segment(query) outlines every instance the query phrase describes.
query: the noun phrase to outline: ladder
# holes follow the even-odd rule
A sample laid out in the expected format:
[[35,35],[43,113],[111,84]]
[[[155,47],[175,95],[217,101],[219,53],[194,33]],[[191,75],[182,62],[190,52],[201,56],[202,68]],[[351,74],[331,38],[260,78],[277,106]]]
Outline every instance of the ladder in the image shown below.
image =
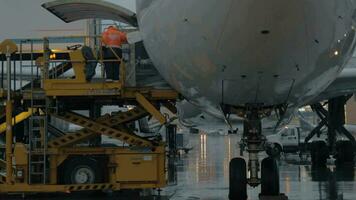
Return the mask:
[[[31,107],[37,109],[37,112],[33,112],[29,119],[29,133],[28,138],[29,142],[28,149],[29,173],[28,180],[29,184],[37,184],[41,183],[46,184],[47,182],[47,175],[46,171],[47,165],[47,153],[48,121],[48,100],[46,99],[44,103],[38,103],[31,98]],[[34,90],[31,94],[33,95]]]
[[[30,94],[30,107],[33,111],[28,119],[28,144],[27,148],[28,152],[28,184],[37,184],[41,183],[45,184],[47,179],[46,169],[47,161],[47,147],[47,125],[48,99],[42,99],[40,100],[34,97],[39,96],[35,93],[38,92],[33,88],[38,88],[38,80],[40,80],[40,71],[38,67],[35,63],[35,52],[34,44],[39,41],[30,39],[28,40],[23,40],[20,42],[19,55],[20,70],[19,75],[20,86],[19,89],[21,92],[26,91]],[[30,60],[25,60],[24,57],[25,53],[30,55]],[[29,78],[25,79],[23,73],[25,72],[29,73]]]

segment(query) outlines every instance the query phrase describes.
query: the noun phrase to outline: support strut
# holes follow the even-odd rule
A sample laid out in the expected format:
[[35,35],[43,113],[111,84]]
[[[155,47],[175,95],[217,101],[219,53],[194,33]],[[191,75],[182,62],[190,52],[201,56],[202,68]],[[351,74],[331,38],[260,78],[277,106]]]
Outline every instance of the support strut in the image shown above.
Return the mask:
[[260,164],[259,160],[258,155],[260,151],[263,151],[263,144],[265,140],[264,139],[262,135],[262,126],[261,119],[259,115],[259,110],[257,109],[251,108],[251,110],[247,112],[246,120],[244,122],[244,133],[245,143],[247,143],[247,150],[249,154],[248,169],[250,176],[248,180],[249,185],[253,187],[257,187],[260,183],[259,174],[258,176],[260,169]]
[[305,143],[308,143],[316,134],[320,135],[322,127],[327,127],[328,129],[327,135],[328,139],[327,141],[328,145],[330,151],[334,151],[336,142],[336,134],[342,134],[350,140],[355,147],[356,143],[355,139],[349,131],[344,128],[345,122],[345,103],[352,97],[350,95],[346,96],[342,96],[334,98],[329,100],[327,104],[329,109],[327,111],[322,104],[318,103],[310,106],[314,110],[321,120],[317,127],[313,129],[311,133],[305,138]]
[[7,174],[6,178],[6,182],[7,184],[11,184],[13,180],[12,157],[13,136],[12,127],[12,112],[13,108],[11,97],[11,55],[17,51],[17,47],[15,43],[13,41],[9,40],[4,40],[0,45],[0,52],[5,53],[6,57],[7,75],[7,91],[6,112],[6,174]]

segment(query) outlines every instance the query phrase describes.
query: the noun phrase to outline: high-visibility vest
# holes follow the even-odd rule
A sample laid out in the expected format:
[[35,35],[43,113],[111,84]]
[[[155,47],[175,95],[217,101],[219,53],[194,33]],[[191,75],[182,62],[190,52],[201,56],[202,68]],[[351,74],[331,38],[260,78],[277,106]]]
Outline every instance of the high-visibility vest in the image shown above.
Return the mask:
[[120,31],[116,28],[112,26],[111,26],[104,30],[104,31],[102,34],[102,41],[103,45],[109,46],[111,47],[115,47],[120,48],[123,43],[127,43],[127,38],[126,33]]

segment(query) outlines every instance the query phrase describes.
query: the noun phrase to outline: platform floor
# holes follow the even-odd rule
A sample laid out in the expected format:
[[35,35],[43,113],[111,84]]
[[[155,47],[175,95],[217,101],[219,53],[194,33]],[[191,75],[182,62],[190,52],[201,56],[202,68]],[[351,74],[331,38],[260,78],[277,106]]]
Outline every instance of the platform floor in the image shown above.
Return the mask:
[[[159,199],[164,200],[227,200],[228,190],[228,168],[229,160],[239,154],[239,150],[237,146],[239,139],[236,135],[225,136],[215,135],[190,135],[190,144],[195,148],[188,154],[184,154],[178,164],[178,185],[168,187],[162,191],[162,197],[152,196],[145,197],[129,196],[125,196],[120,193],[109,195],[95,195],[86,193],[70,197],[65,195],[58,196],[52,195],[41,198],[34,196],[25,199],[75,200],[79,199],[94,200],[112,199],[123,200],[134,200],[138,199],[153,200]],[[281,192],[285,193],[291,200],[354,200],[356,196],[356,189],[355,168],[338,171],[331,164],[329,169],[325,170],[320,173],[313,173],[310,166],[307,158],[301,161],[298,155],[287,155],[282,157],[280,161],[281,179]],[[251,187],[248,192],[250,200],[257,200],[260,188],[251,189]],[[263,158],[263,153],[260,158]]]

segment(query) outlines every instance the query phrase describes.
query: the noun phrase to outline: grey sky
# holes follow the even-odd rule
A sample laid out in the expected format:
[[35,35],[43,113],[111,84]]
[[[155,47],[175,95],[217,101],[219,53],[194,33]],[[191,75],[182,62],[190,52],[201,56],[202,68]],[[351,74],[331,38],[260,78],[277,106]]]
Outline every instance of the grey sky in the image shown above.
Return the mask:
[[113,3],[118,4],[131,10],[135,11],[136,9],[136,0],[106,0]]

